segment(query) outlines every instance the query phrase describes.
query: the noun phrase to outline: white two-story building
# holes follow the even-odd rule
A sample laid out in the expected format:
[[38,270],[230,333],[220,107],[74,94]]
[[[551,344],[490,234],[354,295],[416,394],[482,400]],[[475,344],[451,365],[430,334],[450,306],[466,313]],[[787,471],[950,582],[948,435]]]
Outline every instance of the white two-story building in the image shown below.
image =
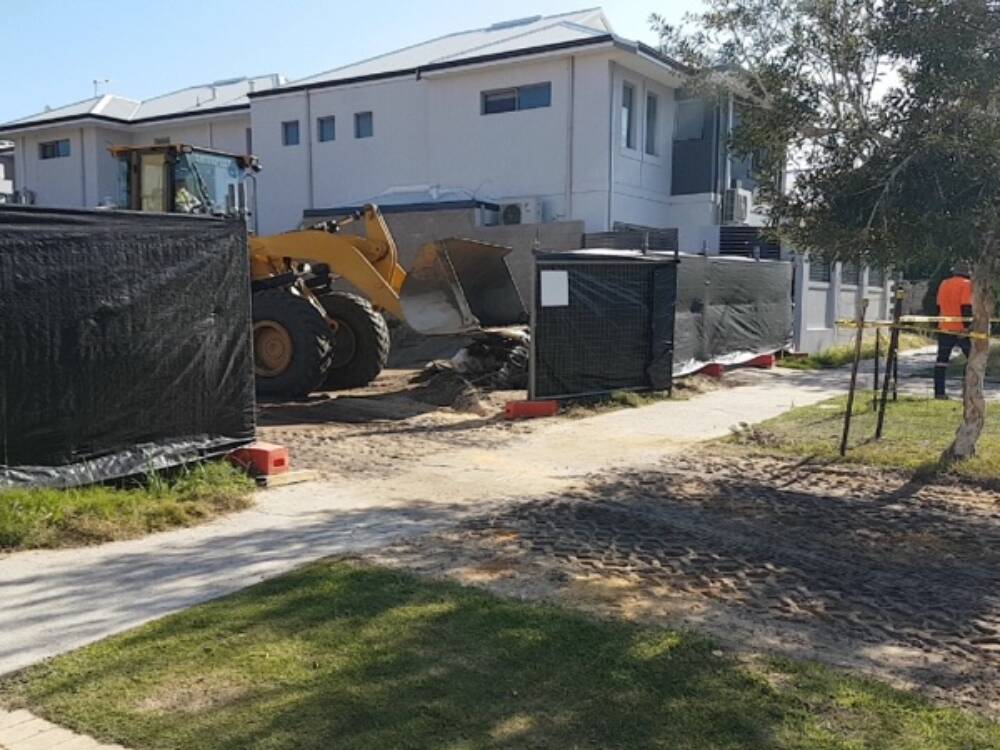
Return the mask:
[[[730,101],[685,98],[682,92],[688,71],[650,47],[618,37],[600,8],[554,16],[526,18],[457,33],[292,82],[275,75],[218,82],[139,102],[109,94],[0,125],[0,137],[13,140],[19,166],[16,190],[44,205],[93,206],[117,199],[117,169],[106,148],[113,144],[181,142],[239,152],[255,151],[265,168],[259,179],[258,226],[265,233],[296,227],[306,210],[356,204],[404,186],[438,186],[502,204],[517,204],[535,221],[582,219],[590,232],[625,225],[679,229],[682,250],[719,249],[719,224],[757,224],[747,202],[752,187],[746,165],[728,158],[724,143],[734,115]],[[723,216],[727,190],[741,188],[735,213]]]
[[[579,220],[590,233],[633,227],[677,229],[681,251],[778,257],[780,250],[757,237],[762,218],[754,209],[754,183],[747,163],[730,155],[726,144],[738,113],[731,97],[686,95],[690,71],[649,46],[617,36],[603,11],[598,8],[553,16],[525,18],[452,34],[292,82],[276,74],[214,82],[140,102],[109,94],[0,125],[0,140],[14,141],[16,199],[44,205],[82,207],[119,203],[119,167],[106,151],[109,145],[182,143],[259,156],[264,169],[257,179],[255,224],[260,232],[272,233],[298,227],[306,213],[382,200],[388,195],[460,195],[501,207],[500,216],[531,223]],[[852,316],[855,302],[872,295],[885,307],[887,295],[882,275],[835,270],[830,280],[800,259],[796,284],[798,345],[813,350],[835,342],[835,319]]]

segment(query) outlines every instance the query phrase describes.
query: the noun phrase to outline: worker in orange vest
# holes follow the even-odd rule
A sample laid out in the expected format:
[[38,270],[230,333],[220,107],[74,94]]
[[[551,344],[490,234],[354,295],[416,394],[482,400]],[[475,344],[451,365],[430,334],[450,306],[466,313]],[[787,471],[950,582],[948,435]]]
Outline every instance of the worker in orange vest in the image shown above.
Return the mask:
[[[938,315],[942,317],[954,317],[971,318],[973,311],[973,292],[969,264],[959,261],[952,269],[952,276],[941,283],[937,296]],[[939,325],[938,340],[938,350],[934,381],[936,399],[947,400],[946,385],[947,370],[953,350],[957,346],[968,359],[971,348],[971,340],[967,335],[972,323],[941,321]]]

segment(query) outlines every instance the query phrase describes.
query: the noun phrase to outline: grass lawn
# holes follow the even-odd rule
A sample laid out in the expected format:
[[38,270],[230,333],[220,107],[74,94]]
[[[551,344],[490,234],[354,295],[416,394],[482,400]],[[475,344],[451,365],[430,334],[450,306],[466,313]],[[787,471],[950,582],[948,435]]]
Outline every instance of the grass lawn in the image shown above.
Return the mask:
[[[851,442],[846,461],[919,472],[938,470],[940,456],[950,443],[962,418],[961,401],[935,401],[900,397],[898,403],[888,403],[883,440],[875,443],[876,414],[872,411],[870,393],[862,392],[856,400],[851,430]],[[764,450],[768,453],[840,461],[839,448],[847,400],[846,396],[795,410],[735,434],[729,441]],[[989,407],[986,428],[979,444],[979,457],[950,469],[960,475],[975,479],[1000,480],[1000,404],[991,403]]]
[[251,503],[253,484],[243,473],[222,461],[203,464],[177,472],[166,479],[163,475],[152,475],[143,482],[127,487],[96,485],[71,489],[26,489],[0,490],[0,551],[77,546],[133,537],[173,527],[192,525],[219,514],[248,507]]
[[819,666],[777,661],[750,667],[722,655],[702,637],[610,621],[599,621],[562,609],[496,598],[480,591],[382,569],[325,561],[34,667],[0,682],[0,701],[8,707],[26,707],[55,722],[139,750],[238,750],[242,749],[347,750],[513,748],[731,748],[889,748],[899,750],[1000,747],[1000,725],[964,712],[933,707],[915,697]]
[[[831,369],[848,365],[853,362],[854,354],[854,344],[846,344],[830,347],[818,353],[802,357],[785,357],[778,360],[778,366],[789,369],[804,370]],[[921,348],[934,344],[932,340],[916,334],[900,333],[900,350],[904,351]],[[875,342],[873,338],[864,341],[862,347],[862,359],[875,359]],[[885,357],[888,346],[888,339],[884,336],[881,347],[881,357]]]

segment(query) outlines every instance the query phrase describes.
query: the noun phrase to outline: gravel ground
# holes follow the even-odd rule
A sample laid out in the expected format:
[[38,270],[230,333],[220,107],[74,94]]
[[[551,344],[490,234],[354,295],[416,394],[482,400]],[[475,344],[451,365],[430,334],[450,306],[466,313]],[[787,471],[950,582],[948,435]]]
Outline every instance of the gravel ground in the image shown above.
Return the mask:
[[294,469],[315,469],[325,476],[373,477],[383,476],[444,451],[467,446],[472,442],[481,447],[498,447],[533,428],[532,424],[507,422],[501,418],[506,401],[525,398],[524,391],[496,391],[469,395],[455,390],[450,382],[426,385],[412,382],[419,369],[386,370],[375,383],[363,389],[316,395],[305,401],[265,404],[259,409],[260,438],[289,447]]
[[914,687],[937,699],[1000,716],[1000,490],[946,481],[923,483],[885,472],[801,465],[783,460],[727,454],[670,458],[657,470],[591,478],[581,491],[530,500],[465,523],[455,530],[399,545],[378,555],[377,560],[487,586],[507,595],[564,600],[593,611],[705,628],[728,646],[745,652],[774,651],[859,669],[905,687]]

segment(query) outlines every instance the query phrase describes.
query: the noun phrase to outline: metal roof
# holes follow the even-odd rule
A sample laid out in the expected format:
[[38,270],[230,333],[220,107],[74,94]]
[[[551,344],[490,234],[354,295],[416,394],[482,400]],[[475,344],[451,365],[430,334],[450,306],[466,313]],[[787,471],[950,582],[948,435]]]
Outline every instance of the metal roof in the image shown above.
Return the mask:
[[248,94],[254,91],[262,91],[284,84],[286,79],[277,73],[262,76],[235,78],[190,87],[142,101],[138,101],[111,94],[91,98],[2,124],[4,130],[13,130],[19,127],[89,117],[112,122],[135,123],[244,108],[249,105]]
[[574,41],[598,38],[612,33],[611,26],[602,9],[598,7],[551,16],[538,16],[502,22],[483,28],[453,33],[288,83],[288,87],[300,87],[332,81],[377,75],[477,57]]
[[24,128],[88,119],[117,124],[136,124],[246,109],[251,97],[273,95],[317,87],[335,86],[423,73],[471,64],[496,62],[518,56],[561,51],[607,43],[666,65],[680,72],[685,70],[683,66],[645,45],[617,37],[602,9],[596,7],[550,16],[535,16],[496,23],[486,27],[450,34],[290,82],[278,74],[230,79],[187,88],[143,101],[137,101],[111,94],[91,98],[0,125],[0,133],[17,131]]

